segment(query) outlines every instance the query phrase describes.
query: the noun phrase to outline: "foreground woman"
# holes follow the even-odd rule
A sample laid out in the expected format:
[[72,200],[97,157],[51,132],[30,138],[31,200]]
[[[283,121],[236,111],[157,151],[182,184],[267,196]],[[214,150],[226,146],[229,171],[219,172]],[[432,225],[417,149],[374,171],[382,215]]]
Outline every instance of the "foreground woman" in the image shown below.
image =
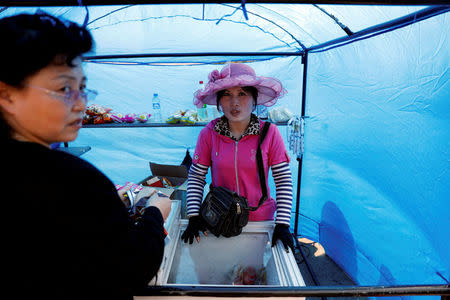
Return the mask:
[[136,288],[144,287],[156,273],[162,260],[165,237],[163,223],[170,213],[171,203],[168,198],[156,198],[138,221],[132,222],[111,181],[88,162],[64,152],[50,149],[51,143],[74,141],[80,129],[87,101],[95,98],[96,92],[86,88],[87,80],[82,68],[81,55],[91,50],[93,41],[88,31],[71,22],[65,22],[46,14],[23,14],[0,19],[0,35],[2,39],[0,54],[3,60],[0,70],[0,138],[3,151],[1,159],[3,175],[2,186],[3,214],[8,226],[8,234],[2,243],[6,251],[6,258],[13,266],[3,271],[14,289],[12,293],[19,297],[32,296],[36,299],[129,299]]

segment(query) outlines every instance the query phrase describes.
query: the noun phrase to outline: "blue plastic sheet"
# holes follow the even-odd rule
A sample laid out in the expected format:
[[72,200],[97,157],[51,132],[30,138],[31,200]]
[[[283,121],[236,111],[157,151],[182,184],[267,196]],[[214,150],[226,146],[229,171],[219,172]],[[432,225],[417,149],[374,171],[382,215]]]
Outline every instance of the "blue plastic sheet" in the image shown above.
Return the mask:
[[[300,201],[300,234],[321,243],[328,254],[360,285],[439,284],[450,281],[450,154],[449,17],[446,13],[394,31],[328,51],[309,54],[306,103],[305,152],[303,161]],[[192,5],[99,6],[89,7],[88,27],[96,39],[95,55],[163,53],[240,52],[300,52],[308,48],[346,35],[336,20],[354,32],[421,10],[419,6],[378,6],[320,5],[329,15],[312,5],[272,5],[246,4],[248,21],[237,4]],[[199,80],[207,80],[207,73],[228,61],[248,61],[258,74],[280,78],[288,93],[276,106],[287,106],[295,115],[300,115],[303,67],[300,57],[243,56],[149,57],[94,60],[86,62],[85,69],[89,79],[88,85],[100,91],[96,103],[123,113],[151,112],[151,96],[156,92],[160,95],[164,116],[178,109],[194,109],[192,101]],[[100,169],[115,183],[136,182],[150,175],[149,162],[180,164],[187,148],[193,152],[200,127],[172,128],[84,128],[72,146],[91,146],[92,150],[82,156]],[[82,23],[87,13],[83,7],[44,7],[45,11]],[[34,12],[36,8],[10,8],[0,12],[0,17],[25,11]],[[291,168],[296,186],[298,167],[297,161],[292,157]],[[280,126],[280,130],[286,140],[286,127]],[[274,182],[268,183],[274,193]]]

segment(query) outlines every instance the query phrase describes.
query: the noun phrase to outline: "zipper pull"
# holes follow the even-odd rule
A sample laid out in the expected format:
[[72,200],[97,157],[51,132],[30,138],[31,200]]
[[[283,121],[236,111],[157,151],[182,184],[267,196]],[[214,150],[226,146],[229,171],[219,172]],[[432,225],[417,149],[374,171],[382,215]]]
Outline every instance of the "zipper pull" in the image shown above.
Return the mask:
[[237,214],[241,214],[241,210],[240,205],[239,203],[236,203],[237,209]]

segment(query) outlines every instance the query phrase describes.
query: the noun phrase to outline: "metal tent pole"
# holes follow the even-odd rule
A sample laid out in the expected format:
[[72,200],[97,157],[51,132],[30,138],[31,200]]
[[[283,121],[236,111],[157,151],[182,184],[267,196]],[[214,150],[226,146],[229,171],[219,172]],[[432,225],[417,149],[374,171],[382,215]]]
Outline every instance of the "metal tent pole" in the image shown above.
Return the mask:
[[[297,238],[298,236],[298,229],[299,217],[300,213],[299,211],[301,180],[302,170],[303,152],[298,158],[297,156],[298,166],[297,191],[296,199],[295,220],[294,230],[294,234],[296,245],[299,251],[315,285],[320,285],[313,271],[308,262],[299,242]],[[308,52],[306,51],[302,57],[303,71],[302,94],[301,119],[305,118],[306,95],[307,75],[307,71],[308,63],[307,65],[308,57]],[[322,297],[321,296],[322,300],[327,299]]]
[[300,51],[292,51],[290,52],[203,52],[181,53],[138,53],[103,55],[99,55],[83,56],[83,60],[98,60],[113,59],[136,58],[163,57],[199,57],[222,56],[233,56],[237,57],[246,56],[265,56],[269,57],[292,56],[302,56],[304,52]]
[[[298,235],[299,208],[300,198],[301,174],[302,176],[302,162],[303,154],[301,154],[301,156],[296,158],[299,163],[298,168],[297,189],[296,202],[295,217],[294,234],[296,238]],[[308,53],[307,51],[303,54],[302,58],[303,70],[302,94],[301,119],[305,117],[306,90],[307,78],[307,67]]]
[[441,296],[441,299],[447,299],[450,294],[450,285],[444,285],[386,286],[333,286],[311,287],[294,287],[284,286],[280,287],[262,286],[245,286],[241,287],[231,286],[204,286],[182,285],[173,285],[169,286],[149,286],[137,292],[135,296],[145,296],[149,295],[154,296],[181,296],[185,297],[192,296],[208,296],[221,297],[225,300],[225,297],[249,297],[250,294],[253,297],[350,297],[386,297],[415,295],[432,296],[430,295]]
[[354,33],[352,35],[339,38],[320,44],[312,46],[306,50],[312,53],[322,52],[368,38],[401,28],[415,23],[450,11],[450,5],[442,5],[440,6],[431,6],[405,16],[364,29]]

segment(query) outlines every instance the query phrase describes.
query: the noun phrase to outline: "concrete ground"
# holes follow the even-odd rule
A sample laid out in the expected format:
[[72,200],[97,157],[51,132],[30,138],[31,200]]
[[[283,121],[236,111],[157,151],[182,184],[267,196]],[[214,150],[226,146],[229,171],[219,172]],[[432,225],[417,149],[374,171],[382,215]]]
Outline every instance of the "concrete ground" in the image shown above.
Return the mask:
[[[354,286],[355,284],[351,278],[326,254],[324,249],[320,244],[304,238],[298,238],[299,244],[303,254],[297,248],[294,254],[301,273],[305,282],[306,286]],[[326,299],[324,296],[323,298],[317,297],[307,297],[306,300]],[[356,298],[334,297],[331,299],[358,299]],[[357,298],[361,300],[366,298]],[[310,266],[308,270],[307,264]]]

